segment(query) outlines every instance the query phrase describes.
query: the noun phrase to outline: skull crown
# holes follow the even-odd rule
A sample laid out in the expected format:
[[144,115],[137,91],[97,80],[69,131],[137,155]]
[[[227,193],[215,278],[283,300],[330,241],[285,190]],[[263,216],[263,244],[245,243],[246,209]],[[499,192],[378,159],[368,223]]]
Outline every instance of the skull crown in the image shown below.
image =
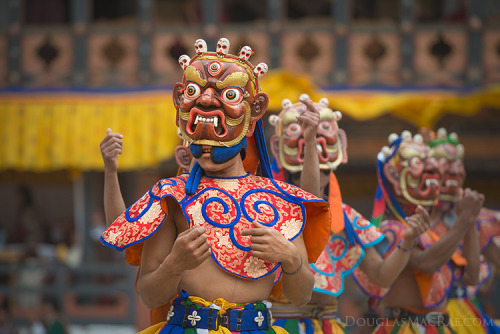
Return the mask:
[[394,149],[393,144],[398,140],[405,142],[413,142],[419,144],[423,144],[424,140],[423,135],[419,134],[412,135],[410,131],[404,130],[400,136],[395,133],[391,133],[388,138],[389,146],[384,146],[381,150],[378,155],[378,159],[382,161],[386,161],[394,154]]
[[[283,99],[281,104],[282,108],[282,112],[290,109],[295,107],[303,102],[292,103],[288,98]],[[329,103],[328,98],[322,97],[317,104],[321,109],[326,109],[329,107]],[[276,126],[280,123],[280,116],[271,115],[268,119],[268,121],[271,125]],[[335,122],[339,122],[342,118],[342,114],[339,110],[333,112],[333,117]],[[299,98],[300,101],[304,100],[308,100],[311,98],[306,94],[302,93]]]
[[457,147],[458,152],[463,155],[464,153],[464,147],[460,142],[460,140],[458,134],[454,132],[448,133],[446,129],[444,128],[439,128],[437,131],[436,136],[435,138],[429,141],[429,147],[433,147],[437,145],[449,143]]
[[457,134],[458,133],[452,132],[448,134],[447,130],[444,128],[440,128],[437,130],[437,134],[435,140],[430,142],[432,143],[436,141],[442,142],[443,141],[453,144],[457,147],[460,143],[460,142],[459,138]]
[[206,42],[202,39],[197,39],[194,44],[196,55],[192,58],[186,55],[181,55],[179,58],[179,64],[184,71],[194,60],[195,60],[199,57],[203,57],[205,55],[215,55],[223,60],[224,59],[236,60],[245,65],[253,72],[255,78],[259,78],[266,74],[268,70],[268,65],[264,63],[260,63],[254,67],[249,61],[249,59],[254,53],[250,46],[243,46],[239,51],[237,56],[229,54],[230,43],[227,38],[220,38],[216,46],[216,52],[208,52]]

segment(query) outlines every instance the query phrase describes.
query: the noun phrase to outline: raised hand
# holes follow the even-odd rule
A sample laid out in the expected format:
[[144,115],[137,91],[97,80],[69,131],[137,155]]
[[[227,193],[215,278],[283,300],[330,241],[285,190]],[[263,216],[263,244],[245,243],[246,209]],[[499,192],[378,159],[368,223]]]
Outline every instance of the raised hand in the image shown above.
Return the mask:
[[476,223],[476,220],[480,210],[482,208],[484,201],[484,195],[476,191],[469,188],[467,188],[461,192],[461,197],[456,204],[456,212],[458,217],[457,224],[460,224],[464,227],[470,227],[471,225]]
[[106,169],[110,171],[117,171],[118,167],[118,155],[122,153],[123,140],[123,135],[117,133],[113,133],[109,127],[106,131],[106,137],[101,141],[100,146],[101,153]]
[[194,269],[206,260],[211,255],[210,244],[205,233],[207,228],[198,226],[182,232],[178,235],[173,245],[172,250],[169,256],[173,257],[176,268],[179,274],[186,270]]
[[414,214],[406,218],[407,227],[404,232],[404,237],[405,243],[413,244],[418,237],[428,229],[430,228],[430,217],[426,209],[419,205],[418,205],[416,209]]
[[251,254],[256,257],[260,258],[273,263],[282,262],[292,256],[298,256],[298,251],[295,245],[284,237],[280,232],[272,228],[263,225],[255,221],[253,223],[254,228],[247,229],[242,231],[241,234],[245,236],[250,236],[251,246]]
[[306,110],[300,114],[297,118],[298,124],[302,127],[305,140],[312,140],[315,142],[316,138],[317,130],[320,118],[319,110],[317,110],[312,101],[308,96],[304,94],[298,99],[306,106]]

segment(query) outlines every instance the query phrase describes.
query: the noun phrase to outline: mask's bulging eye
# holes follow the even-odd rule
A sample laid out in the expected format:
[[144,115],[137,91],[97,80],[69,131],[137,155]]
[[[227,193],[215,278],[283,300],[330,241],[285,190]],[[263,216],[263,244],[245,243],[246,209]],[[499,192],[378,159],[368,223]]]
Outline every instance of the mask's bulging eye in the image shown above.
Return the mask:
[[207,65],[207,68],[209,75],[214,76],[216,76],[220,74],[222,70],[223,67],[221,62],[217,61],[213,61]]
[[329,132],[333,130],[333,128],[331,124],[332,123],[326,122],[321,122],[320,125],[320,129],[326,132]]
[[236,88],[228,87],[222,91],[221,96],[222,100],[228,103],[235,104],[241,102],[243,95],[240,89]]
[[417,157],[414,157],[410,159],[410,167],[414,168],[418,168],[418,169],[422,167],[424,163],[421,158]]
[[291,123],[293,124],[288,125],[286,129],[286,134],[290,136],[298,134],[301,130],[301,126],[296,123]]
[[195,83],[189,83],[184,90],[184,94],[186,98],[191,99],[197,98],[201,93],[201,89],[199,85]]

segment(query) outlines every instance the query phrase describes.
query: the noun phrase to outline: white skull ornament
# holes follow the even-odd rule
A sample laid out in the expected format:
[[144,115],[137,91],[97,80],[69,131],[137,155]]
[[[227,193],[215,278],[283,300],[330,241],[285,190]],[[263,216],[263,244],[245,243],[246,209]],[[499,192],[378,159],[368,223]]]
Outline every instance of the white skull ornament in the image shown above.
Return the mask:
[[252,54],[252,49],[248,46],[243,46],[240,51],[238,55],[240,61],[243,62],[248,61],[248,60]]
[[228,39],[226,38],[221,38],[217,43],[216,51],[219,56],[222,57],[223,57],[228,54],[230,44]]
[[254,69],[254,73],[257,78],[258,78],[266,74],[268,70],[268,68],[267,64],[263,63],[259,63]]
[[279,124],[280,120],[279,116],[275,115],[270,115],[268,119],[268,122],[273,126],[277,126]]
[[178,60],[179,64],[184,71],[189,64],[191,60],[191,58],[189,56],[185,55],[181,55]]
[[329,101],[328,99],[323,97],[323,98],[320,99],[319,104],[322,108],[327,108],[329,105]]
[[288,99],[283,99],[281,104],[283,109],[283,110],[287,110],[288,109],[292,106],[292,102]]
[[201,39],[197,39],[194,45],[196,53],[199,55],[203,54],[203,53],[207,52],[207,45],[205,41],[206,40]]

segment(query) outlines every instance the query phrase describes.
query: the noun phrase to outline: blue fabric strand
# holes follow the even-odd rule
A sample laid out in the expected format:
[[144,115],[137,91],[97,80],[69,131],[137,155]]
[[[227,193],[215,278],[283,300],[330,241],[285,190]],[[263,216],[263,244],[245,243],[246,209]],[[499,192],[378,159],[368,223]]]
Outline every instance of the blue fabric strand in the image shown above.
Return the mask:
[[267,150],[263,128],[263,124],[261,118],[256,124],[254,135],[255,140],[260,161],[260,165],[261,175],[268,178],[273,178],[268,151]]
[[203,174],[203,170],[199,164],[198,162],[195,162],[192,169],[186,184],[186,194],[191,195],[195,194],[199,184],[201,178]]
[[353,228],[351,223],[344,209],[343,212],[344,217],[345,225],[344,223],[345,231],[348,241],[351,245],[354,245],[355,243],[355,237],[356,233]]

